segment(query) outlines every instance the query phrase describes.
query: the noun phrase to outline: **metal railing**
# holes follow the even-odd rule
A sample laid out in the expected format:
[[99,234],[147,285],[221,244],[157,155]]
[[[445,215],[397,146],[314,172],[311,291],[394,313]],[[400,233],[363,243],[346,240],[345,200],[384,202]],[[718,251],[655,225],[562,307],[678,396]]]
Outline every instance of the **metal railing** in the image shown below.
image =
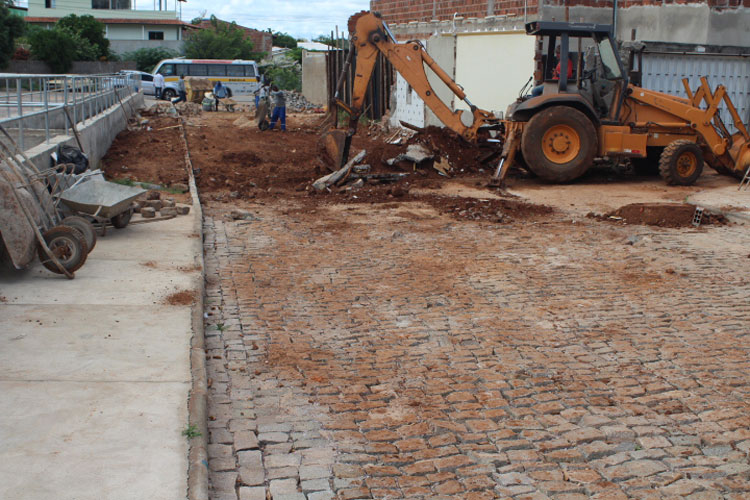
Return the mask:
[[139,79],[131,75],[112,74],[108,75],[33,75],[0,73],[0,124],[13,135],[23,151],[43,142],[49,143],[52,136],[63,134],[70,135],[72,124],[79,124],[98,115],[114,106],[119,105],[122,99],[136,92],[139,86]]

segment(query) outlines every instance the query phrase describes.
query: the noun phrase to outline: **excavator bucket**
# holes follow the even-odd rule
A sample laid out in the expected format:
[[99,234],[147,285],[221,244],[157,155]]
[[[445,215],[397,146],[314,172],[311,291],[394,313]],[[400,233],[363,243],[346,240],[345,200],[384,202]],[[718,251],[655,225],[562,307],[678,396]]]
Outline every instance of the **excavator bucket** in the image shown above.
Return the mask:
[[345,130],[339,129],[331,129],[324,133],[321,139],[325,154],[330,165],[335,169],[339,168],[348,160],[345,158],[346,150],[346,143],[347,135]]

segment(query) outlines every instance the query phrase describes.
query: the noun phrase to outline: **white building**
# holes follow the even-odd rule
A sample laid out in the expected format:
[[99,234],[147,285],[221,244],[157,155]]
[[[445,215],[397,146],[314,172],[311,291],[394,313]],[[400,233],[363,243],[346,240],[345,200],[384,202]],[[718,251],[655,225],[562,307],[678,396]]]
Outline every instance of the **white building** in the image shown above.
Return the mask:
[[181,50],[184,29],[192,25],[180,21],[181,2],[186,0],[157,0],[153,3],[148,0],[28,0],[28,13],[25,20],[31,24],[51,27],[61,18],[74,13],[79,16],[90,15],[105,24],[106,36],[110,41],[110,49],[116,53],[122,53],[142,48],[161,47],[179,51]]

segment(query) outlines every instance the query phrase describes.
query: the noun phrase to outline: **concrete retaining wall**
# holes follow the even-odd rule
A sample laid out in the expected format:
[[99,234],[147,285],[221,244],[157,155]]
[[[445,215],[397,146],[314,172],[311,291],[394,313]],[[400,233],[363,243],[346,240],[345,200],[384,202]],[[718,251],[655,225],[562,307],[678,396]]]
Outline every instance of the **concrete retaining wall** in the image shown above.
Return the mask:
[[[97,168],[100,161],[119,132],[123,131],[128,125],[119,103],[106,111],[78,125],[79,134],[85,152],[89,157],[92,168]],[[49,168],[49,154],[56,150],[58,144],[66,144],[77,147],[76,139],[71,132],[70,136],[61,135],[51,138],[50,143],[41,143],[25,152],[38,168]],[[144,95],[139,93],[130,96],[123,100],[125,110],[128,115],[132,117],[132,111],[144,107]]]
[[[114,40],[110,39],[110,47],[111,51],[119,55],[145,48],[162,48],[172,50],[181,55],[183,48],[183,40]],[[135,67],[131,69],[136,69]]]

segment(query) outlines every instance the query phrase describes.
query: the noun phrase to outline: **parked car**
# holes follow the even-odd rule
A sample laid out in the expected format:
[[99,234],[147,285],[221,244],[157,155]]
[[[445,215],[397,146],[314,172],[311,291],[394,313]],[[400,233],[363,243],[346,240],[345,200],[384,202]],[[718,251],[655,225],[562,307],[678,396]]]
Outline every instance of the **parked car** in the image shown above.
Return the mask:
[[155,95],[155,88],[153,83],[154,75],[150,73],[140,71],[132,70],[121,70],[120,74],[129,76],[136,79],[140,77],[140,84],[137,85],[139,89],[142,89],[144,94],[149,95]]

